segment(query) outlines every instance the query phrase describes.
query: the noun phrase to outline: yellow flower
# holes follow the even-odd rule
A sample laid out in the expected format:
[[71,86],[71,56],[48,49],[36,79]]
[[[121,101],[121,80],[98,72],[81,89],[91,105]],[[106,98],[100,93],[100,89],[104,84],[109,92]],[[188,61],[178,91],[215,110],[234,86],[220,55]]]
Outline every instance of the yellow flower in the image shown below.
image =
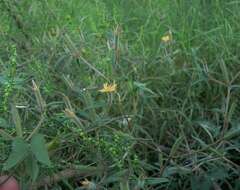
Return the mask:
[[172,36],[170,31],[169,33],[161,38],[162,41],[166,43],[167,42],[171,41],[172,40]]
[[117,87],[117,83],[116,85],[115,82],[112,84],[104,83],[103,88],[100,90],[99,91],[103,93],[106,93],[115,92]]

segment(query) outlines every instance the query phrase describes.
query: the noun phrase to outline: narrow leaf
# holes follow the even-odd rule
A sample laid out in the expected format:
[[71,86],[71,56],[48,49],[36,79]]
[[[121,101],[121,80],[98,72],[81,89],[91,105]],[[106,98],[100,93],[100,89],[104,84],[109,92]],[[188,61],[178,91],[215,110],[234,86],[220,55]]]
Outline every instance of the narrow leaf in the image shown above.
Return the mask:
[[168,183],[169,181],[169,179],[164,177],[160,178],[147,178],[146,180],[146,184],[151,185],[155,185],[164,183]]
[[33,155],[31,153],[27,158],[26,163],[25,161],[26,170],[28,174],[31,178],[32,182],[35,182],[38,176],[39,172],[39,167],[37,161]]
[[170,153],[170,157],[172,157],[174,155],[181,144],[184,138],[182,137],[184,136],[180,136],[175,142],[172,147]]

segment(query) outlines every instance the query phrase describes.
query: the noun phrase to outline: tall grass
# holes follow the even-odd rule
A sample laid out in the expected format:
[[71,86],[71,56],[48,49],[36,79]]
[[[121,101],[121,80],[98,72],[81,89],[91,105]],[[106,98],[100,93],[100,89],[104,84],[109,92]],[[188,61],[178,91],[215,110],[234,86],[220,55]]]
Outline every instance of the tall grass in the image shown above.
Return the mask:
[[[239,133],[239,80],[240,66],[239,61],[240,35],[240,2],[233,0],[140,0],[99,0],[79,1],[75,0],[61,1],[36,1],[32,0],[12,1],[0,0],[1,19],[0,30],[0,73],[1,112],[0,119],[0,127],[1,169],[11,150],[10,144],[15,136],[14,119],[16,115],[11,112],[11,104],[17,108],[21,122],[24,139],[30,140],[34,132],[44,134],[52,164],[49,168],[43,164],[38,164],[40,169],[36,179],[52,174],[70,167],[83,168],[92,166],[101,172],[94,172],[72,179],[67,179],[55,185],[55,189],[120,189],[124,190],[151,189],[239,189]],[[21,164],[8,171],[26,184],[33,180]],[[117,91],[109,94],[99,92],[105,82],[112,84],[115,80]],[[163,42],[161,37],[171,34],[171,41]]]

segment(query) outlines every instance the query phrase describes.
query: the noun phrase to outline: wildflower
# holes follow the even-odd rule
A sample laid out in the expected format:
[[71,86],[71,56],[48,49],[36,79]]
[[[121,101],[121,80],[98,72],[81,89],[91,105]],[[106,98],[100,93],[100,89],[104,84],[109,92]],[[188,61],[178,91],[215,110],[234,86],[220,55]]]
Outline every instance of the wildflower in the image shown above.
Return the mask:
[[108,93],[115,92],[117,87],[117,83],[116,85],[115,82],[112,84],[104,83],[103,88],[100,90],[99,91],[103,93]]
[[82,186],[87,187],[89,186],[91,182],[87,179],[85,179],[85,180],[81,182]]
[[170,42],[172,40],[172,36],[170,31],[169,33],[161,38],[162,41],[166,43],[166,42]]

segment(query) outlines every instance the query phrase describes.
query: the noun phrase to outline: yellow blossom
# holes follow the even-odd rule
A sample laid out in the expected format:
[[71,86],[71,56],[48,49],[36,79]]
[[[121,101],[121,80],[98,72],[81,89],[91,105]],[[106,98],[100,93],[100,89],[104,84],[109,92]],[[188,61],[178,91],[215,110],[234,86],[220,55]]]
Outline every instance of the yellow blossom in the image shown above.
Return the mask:
[[104,83],[103,86],[104,87],[100,90],[99,91],[103,93],[106,93],[115,92],[117,87],[117,83],[116,85],[115,82],[112,84]]
[[161,38],[162,41],[164,42],[168,42],[172,40],[172,36],[170,32],[169,33]]

